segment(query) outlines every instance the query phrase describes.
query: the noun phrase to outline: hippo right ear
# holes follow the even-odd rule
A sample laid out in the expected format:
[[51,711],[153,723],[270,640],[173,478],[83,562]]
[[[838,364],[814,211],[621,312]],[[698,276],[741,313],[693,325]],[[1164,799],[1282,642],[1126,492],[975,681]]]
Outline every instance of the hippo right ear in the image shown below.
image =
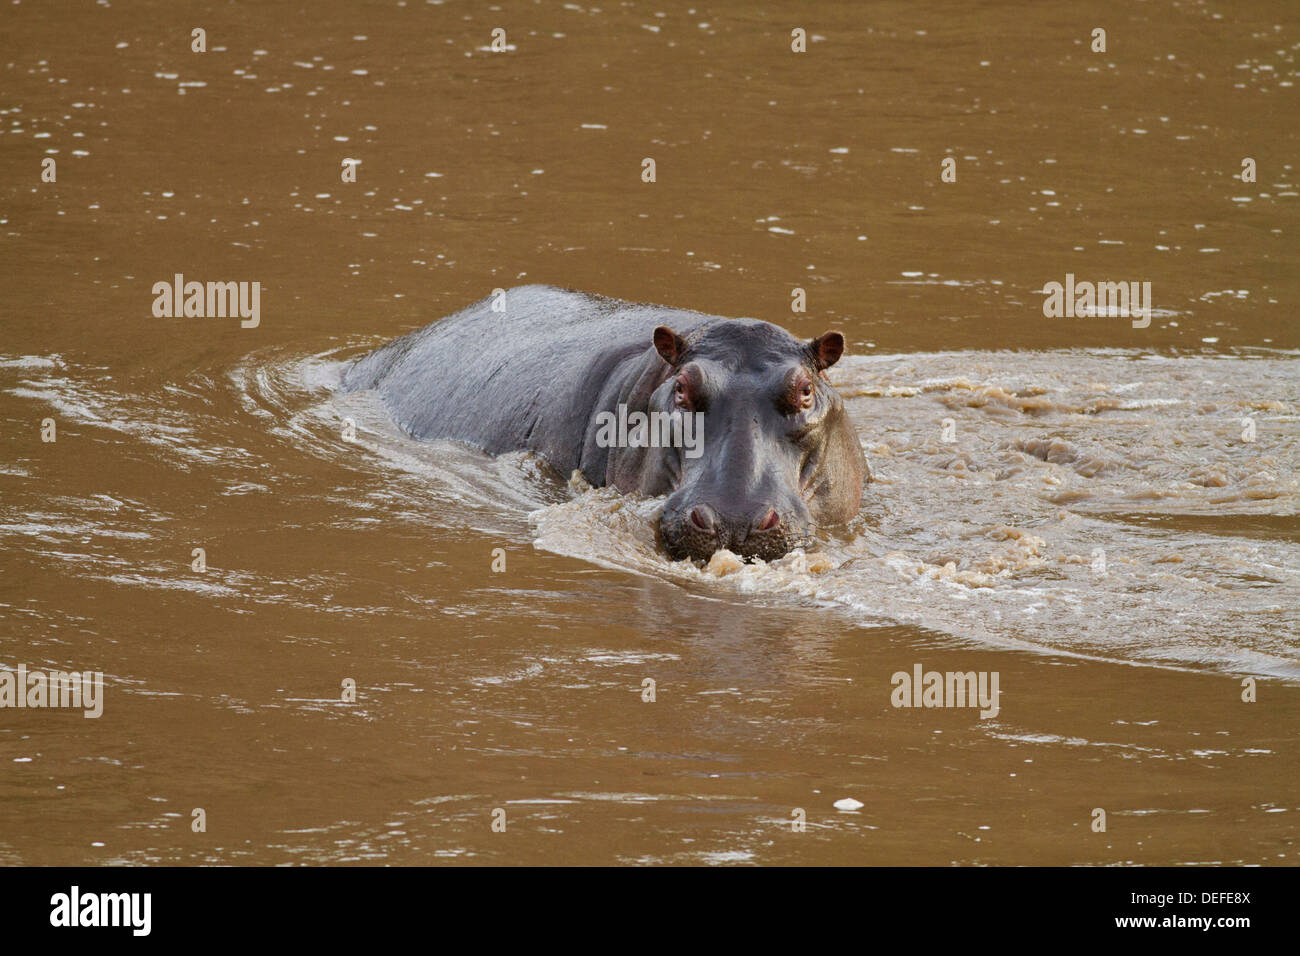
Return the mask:
[[822,371],[834,365],[843,354],[845,342],[843,335],[837,331],[828,331],[821,336],[810,341],[808,345],[818,372]]
[[666,326],[660,326],[655,328],[653,335],[653,342],[656,349],[665,362],[674,367],[678,364],[685,351],[686,345],[685,341],[670,328]]

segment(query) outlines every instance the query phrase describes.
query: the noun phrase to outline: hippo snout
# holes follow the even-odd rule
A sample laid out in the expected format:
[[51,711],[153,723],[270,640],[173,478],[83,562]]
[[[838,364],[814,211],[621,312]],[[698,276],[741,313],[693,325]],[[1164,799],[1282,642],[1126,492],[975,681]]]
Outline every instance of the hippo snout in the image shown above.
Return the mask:
[[813,540],[813,526],[808,516],[791,509],[779,509],[769,504],[754,507],[725,509],[717,504],[701,501],[675,503],[670,501],[664,510],[659,523],[660,538],[668,555],[676,561],[685,558],[706,561],[717,551],[726,549],[746,559],[775,560],[796,548],[809,546]]

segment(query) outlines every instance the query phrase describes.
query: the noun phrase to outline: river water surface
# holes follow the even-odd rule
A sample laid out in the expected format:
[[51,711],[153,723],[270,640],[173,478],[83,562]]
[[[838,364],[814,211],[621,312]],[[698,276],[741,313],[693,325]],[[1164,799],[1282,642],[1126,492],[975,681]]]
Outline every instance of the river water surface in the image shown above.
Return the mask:
[[[166,3],[12,4],[0,16],[0,436],[0,666],[104,672],[104,713],[0,709],[0,861],[11,863],[474,863],[1294,864],[1300,796],[1300,414],[1295,67],[1300,11],[1289,2],[1095,4],[829,3],[782,13],[748,4],[401,3],[232,4],[199,15]],[[654,546],[659,501],[592,489],[523,453],[493,460],[454,444],[416,442],[393,427],[373,393],[336,393],[347,360],[501,288],[537,282],[781,324],[802,337],[842,328],[850,353],[832,371],[875,474],[855,524],[772,564],[670,562]],[[891,707],[892,675],[914,669],[997,673],[998,711]],[[1152,283],[1151,324],[1112,314],[1045,319],[1041,289],[1067,278]],[[153,317],[154,282],[260,281],[260,320]],[[808,52],[790,51],[792,28],[808,30]],[[359,159],[355,184],[340,180],[343,159]],[[206,29],[207,52],[191,52],[192,28]]]

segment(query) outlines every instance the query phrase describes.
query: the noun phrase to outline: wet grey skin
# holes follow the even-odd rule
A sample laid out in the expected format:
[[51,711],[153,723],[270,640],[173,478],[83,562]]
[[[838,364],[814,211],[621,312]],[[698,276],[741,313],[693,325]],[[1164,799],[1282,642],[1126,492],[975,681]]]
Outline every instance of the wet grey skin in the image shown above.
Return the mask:
[[[375,389],[398,424],[415,438],[457,440],[494,455],[523,450],[538,453],[565,476],[578,469],[590,484],[648,496],[667,495],[658,526],[660,543],[672,559],[706,560],[724,547],[743,558],[771,560],[812,543],[819,528],[847,523],[858,511],[870,470],[842,400],[823,373],[841,357],[845,340],[837,331],[803,342],[776,325],[755,319],[731,319],[657,305],[637,304],[548,286],[526,286],[489,297],[358,358],[343,374],[344,391]],[[604,447],[601,412],[616,413],[620,404],[628,411],[700,414],[703,432],[698,458],[681,447]]]

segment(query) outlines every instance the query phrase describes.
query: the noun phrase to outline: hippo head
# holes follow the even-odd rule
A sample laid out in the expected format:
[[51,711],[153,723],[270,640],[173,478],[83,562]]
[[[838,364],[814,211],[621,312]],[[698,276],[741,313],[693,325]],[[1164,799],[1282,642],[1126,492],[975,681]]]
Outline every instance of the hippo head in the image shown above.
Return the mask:
[[834,330],[806,343],[771,323],[740,318],[704,324],[684,338],[665,325],[654,329],[653,345],[668,367],[665,378],[650,397],[649,408],[696,414],[703,434],[692,454],[677,452],[667,465],[669,494],[660,518],[659,536],[670,558],[704,560],[723,548],[747,559],[773,560],[796,548],[811,546],[818,525],[844,523],[857,513],[867,469],[863,452],[844,410],[843,401],[823,373],[841,357],[845,338]]

